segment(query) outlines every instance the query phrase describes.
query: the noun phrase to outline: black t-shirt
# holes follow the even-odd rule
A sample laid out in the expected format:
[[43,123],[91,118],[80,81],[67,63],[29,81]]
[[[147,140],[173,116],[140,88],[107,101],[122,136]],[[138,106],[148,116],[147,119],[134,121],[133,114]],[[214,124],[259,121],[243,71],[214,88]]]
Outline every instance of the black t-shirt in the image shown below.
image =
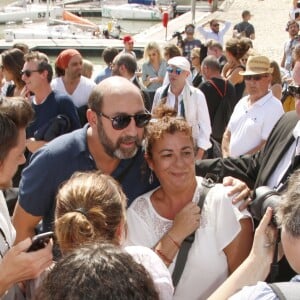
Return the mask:
[[[221,142],[222,136],[235,106],[237,102],[236,97],[234,86],[227,80],[227,83],[224,79],[218,78],[212,78],[214,85],[209,81],[204,81],[199,87],[204,94],[206,98],[209,113],[211,122],[212,130],[212,135],[217,141]],[[217,91],[216,86],[218,89]]]
[[243,36],[250,38],[251,34],[253,34],[255,33],[254,26],[248,22],[247,22],[244,21],[239,23],[234,26],[234,30],[236,30],[239,32],[237,33],[242,33]]

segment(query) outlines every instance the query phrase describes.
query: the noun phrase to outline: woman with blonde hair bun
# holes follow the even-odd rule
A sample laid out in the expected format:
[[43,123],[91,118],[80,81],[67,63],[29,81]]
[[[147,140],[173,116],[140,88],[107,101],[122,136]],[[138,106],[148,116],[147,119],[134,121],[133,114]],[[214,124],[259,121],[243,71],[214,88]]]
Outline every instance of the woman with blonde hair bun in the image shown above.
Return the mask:
[[[77,172],[59,189],[57,196],[57,201],[55,213],[55,232],[60,249],[64,255],[84,245],[95,243],[109,243],[113,244],[117,247],[122,246],[126,233],[126,197],[118,183],[113,178],[98,171],[91,172]],[[135,261],[142,264],[150,274],[161,299],[172,299],[173,291],[173,287],[170,275],[167,269],[159,258],[153,251],[146,248],[138,246],[139,247],[125,247],[124,250],[133,256]]]

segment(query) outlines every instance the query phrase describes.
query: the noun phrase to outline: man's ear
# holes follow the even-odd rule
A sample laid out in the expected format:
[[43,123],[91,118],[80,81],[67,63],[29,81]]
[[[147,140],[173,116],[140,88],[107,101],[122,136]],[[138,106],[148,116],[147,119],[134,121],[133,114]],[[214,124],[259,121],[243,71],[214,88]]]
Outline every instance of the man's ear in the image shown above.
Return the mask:
[[90,109],[88,109],[86,113],[86,115],[88,122],[89,123],[91,127],[97,126],[98,120],[99,122],[98,118],[97,113]]

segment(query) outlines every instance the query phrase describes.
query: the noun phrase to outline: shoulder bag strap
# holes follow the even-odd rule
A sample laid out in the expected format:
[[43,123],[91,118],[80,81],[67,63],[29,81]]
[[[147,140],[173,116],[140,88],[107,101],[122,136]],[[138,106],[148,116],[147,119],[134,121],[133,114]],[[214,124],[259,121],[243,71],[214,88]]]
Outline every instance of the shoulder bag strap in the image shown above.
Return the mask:
[[280,300],[294,300],[299,299],[300,291],[300,283],[298,282],[277,282],[279,283],[274,283],[268,284],[279,299]]
[[227,80],[225,80],[224,87],[224,92],[222,93],[218,86],[211,80],[207,80],[216,90],[218,93],[222,98],[223,99],[226,93],[227,87]]
[[163,91],[161,95],[160,100],[162,104],[166,104],[167,101],[168,91],[170,85],[169,83]]
[[[179,250],[172,275],[172,279],[175,289],[180,279],[184,269],[188,254],[195,237],[195,232],[192,233],[192,234],[185,238],[185,240],[183,241]],[[204,178],[202,184],[202,188],[201,188],[199,197],[198,206],[202,209],[204,202],[205,199],[210,189],[210,188],[214,186],[214,182],[212,180]]]

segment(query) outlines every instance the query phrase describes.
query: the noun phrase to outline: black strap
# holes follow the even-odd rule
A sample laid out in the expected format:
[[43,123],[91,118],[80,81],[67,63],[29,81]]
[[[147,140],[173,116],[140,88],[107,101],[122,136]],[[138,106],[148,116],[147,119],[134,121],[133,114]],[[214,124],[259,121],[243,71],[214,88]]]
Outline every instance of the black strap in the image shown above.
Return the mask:
[[[174,287],[176,287],[180,279],[184,269],[188,254],[195,237],[195,232],[193,232],[193,233],[184,239],[179,250],[172,275],[172,279]],[[214,183],[212,179],[208,178],[209,179],[203,178],[202,185],[202,187],[200,191],[198,203],[198,206],[202,209],[205,199],[210,189],[210,188],[214,186]]]
[[269,285],[273,291],[277,296],[279,299],[280,300],[295,300],[299,299],[300,291],[300,283],[298,282],[278,282],[280,283],[275,283],[269,284]]

